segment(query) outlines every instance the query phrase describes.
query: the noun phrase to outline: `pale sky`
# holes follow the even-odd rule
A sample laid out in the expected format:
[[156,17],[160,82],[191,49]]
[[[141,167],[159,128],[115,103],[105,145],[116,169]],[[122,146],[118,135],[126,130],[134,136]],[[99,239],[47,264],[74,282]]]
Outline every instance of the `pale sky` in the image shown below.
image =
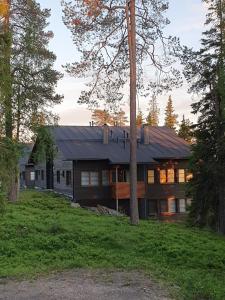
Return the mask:
[[[170,7],[168,13],[168,17],[172,23],[167,28],[167,33],[179,37],[181,41],[181,43],[190,47],[198,48],[200,43],[201,33],[203,28],[206,12],[201,0],[170,0]],[[81,91],[84,87],[84,80],[72,78],[65,74],[63,79],[58,83],[57,92],[64,95],[64,100],[62,104],[55,107],[54,110],[60,116],[60,120],[59,124],[64,125],[88,125],[91,120],[91,114],[84,106],[78,105],[76,101],[79,97]],[[62,11],[60,3],[60,0],[39,0],[39,2],[43,8],[50,8],[52,13],[49,27],[54,33],[54,37],[50,44],[50,48],[57,55],[56,68],[63,72],[62,66],[66,63],[75,61],[77,53],[69,32],[62,21]],[[196,119],[191,113],[191,109],[190,105],[193,100],[193,95],[187,94],[187,85],[185,84],[182,88],[173,90],[172,92],[166,95],[160,96],[157,98],[160,109],[160,124],[163,125],[164,115],[164,111],[168,97],[171,93],[176,112],[181,120],[183,114],[192,120]],[[149,99],[140,99],[140,108],[146,116]],[[128,105],[123,108],[129,116],[129,108]]]

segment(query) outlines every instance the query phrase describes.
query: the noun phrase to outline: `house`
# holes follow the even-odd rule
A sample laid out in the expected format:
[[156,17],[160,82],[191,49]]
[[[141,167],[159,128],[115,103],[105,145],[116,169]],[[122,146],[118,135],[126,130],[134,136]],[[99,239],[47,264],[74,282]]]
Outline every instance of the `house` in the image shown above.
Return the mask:
[[[40,188],[50,189],[70,195],[74,201],[84,206],[93,206],[101,204],[129,213],[130,184],[129,179],[129,127],[110,127],[106,125],[102,127],[96,126],[67,126],[49,127],[56,149],[56,155],[51,161],[43,162],[35,165],[35,185]],[[137,141],[137,194],[139,205],[140,216],[145,218],[155,215],[170,215],[186,213],[186,208],[190,201],[185,195],[185,185],[192,175],[188,170],[188,159],[190,155],[190,147],[183,139],[179,138],[173,130],[165,127],[155,127],[146,126],[138,128]]]
[[33,148],[33,144],[23,144],[22,147],[22,151],[21,156],[19,160],[20,181],[20,188],[26,188],[24,187],[30,188],[34,187],[35,183],[35,176],[33,163],[28,161],[29,158]]

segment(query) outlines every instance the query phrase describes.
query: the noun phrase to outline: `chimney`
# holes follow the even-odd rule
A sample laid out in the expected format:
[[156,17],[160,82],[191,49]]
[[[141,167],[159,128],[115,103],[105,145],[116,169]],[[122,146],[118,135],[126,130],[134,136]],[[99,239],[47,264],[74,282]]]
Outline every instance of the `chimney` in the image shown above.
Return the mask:
[[142,140],[143,144],[147,145],[150,144],[150,138],[149,131],[150,127],[148,125],[144,125],[142,129],[141,128],[142,134]]
[[103,144],[108,144],[109,142],[109,129],[107,124],[104,124],[103,127]]

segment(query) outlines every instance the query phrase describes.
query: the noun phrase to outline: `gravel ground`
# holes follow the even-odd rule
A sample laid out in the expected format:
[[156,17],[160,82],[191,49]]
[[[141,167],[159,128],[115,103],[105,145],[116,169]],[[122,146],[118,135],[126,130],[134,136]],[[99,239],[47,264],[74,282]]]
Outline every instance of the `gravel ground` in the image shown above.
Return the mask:
[[164,290],[155,282],[144,276],[144,274],[136,272],[118,272],[100,271],[78,270],[71,271],[55,274],[48,277],[44,277],[30,281],[22,281],[0,280],[0,300],[7,300],[67,300],[72,299],[87,300],[169,300],[168,293]]

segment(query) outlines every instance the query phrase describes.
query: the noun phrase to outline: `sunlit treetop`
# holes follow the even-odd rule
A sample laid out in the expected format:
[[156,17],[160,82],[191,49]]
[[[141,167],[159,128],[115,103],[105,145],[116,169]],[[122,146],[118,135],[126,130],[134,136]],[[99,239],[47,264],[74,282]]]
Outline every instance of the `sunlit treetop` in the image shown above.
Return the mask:
[[[114,107],[115,103],[123,99],[125,86],[129,77],[129,48],[128,33],[130,18],[129,3],[131,2],[127,0],[76,0],[71,1],[62,0],[64,16],[64,23],[72,33],[73,41],[77,49],[81,53],[79,59],[72,64],[66,66],[68,72],[72,75],[83,78],[90,79],[87,90],[83,92],[79,100],[80,103],[85,103],[91,106],[97,106],[101,100],[110,104]],[[179,47],[179,40],[175,37],[164,35],[164,28],[170,23],[165,14],[168,8],[168,1],[164,0],[136,0],[136,34],[137,44],[136,51],[137,73],[138,82],[137,86],[139,94],[147,94],[154,89],[157,94],[165,90],[170,89],[180,81],[180,76],[173,66],[175,59],[173,55]]]
[[8,2],[7,0],[0,0],[0,17],[4,17],[3,18],[7,16],[8,14],[9,9]]

